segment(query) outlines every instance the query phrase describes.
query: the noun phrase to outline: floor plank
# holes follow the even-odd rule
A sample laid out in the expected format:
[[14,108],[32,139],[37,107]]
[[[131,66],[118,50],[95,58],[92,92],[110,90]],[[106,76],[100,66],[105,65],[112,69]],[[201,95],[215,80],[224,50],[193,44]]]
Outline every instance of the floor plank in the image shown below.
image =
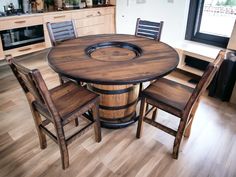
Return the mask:
[[[171,158],[172,147],[174,138],[171,136],[147,124],[144,125],[144,134],[141,139],[135,139],[136,127],[136,123],[124,129],[114,130],[102,129],[103,139],[101,143],[96,143],[94,139],[93,130],[90,130],[85,134],[72,143],[69,147],[70,163],[70,167],[65,170],[61,169],[60,153],[57,145],[47,137],[48,147],[44,150],[40,149],[31,113],[25,97],[18,83],[7,65],[0,65],[0,176],[10,176],[14,177],[25,176],[33,176],[50,177],[54,176],[87,177],[153,177],[157,176],[164,177],[190,177],[194,176],[205,177],[211,176],[230,177],[236,177],[236,106],[204,95],[197,110],[190,138],[184,139],[180,150],[179,159],[175,160]],[[32,68],[39,68],[48,87],[51,88],[59,84],[58,75],[48,67],[46,58],[47,50],[18,58],[16,59],[25,66]],[[165,112],[159,111],[157,119],[161,122],[173,127],[177,126],[177,119]],[[176,72],[167,77],[192,86],[194,86],[185,81],[190,78],[177,72]],[[66,128],[71,129],[72,125]]]

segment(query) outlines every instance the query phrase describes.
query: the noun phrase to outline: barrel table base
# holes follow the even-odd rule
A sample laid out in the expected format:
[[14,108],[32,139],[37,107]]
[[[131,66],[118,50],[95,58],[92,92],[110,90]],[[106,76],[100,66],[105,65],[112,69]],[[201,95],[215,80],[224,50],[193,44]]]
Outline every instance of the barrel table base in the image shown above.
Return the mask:
[[133,123],[137,120],[136,113],[136,105],[138,100],[139,90],[139,84],[133,85],[132,84],[126,85],[108,85],[94,84],[90,84],[89,83],[88,88],[94,92],[95,92],[100,95],[99,114],[101,122],[101,126],[107,128],[112,128],[114,129],[126,127]]
[[114,129],[124,128],[134,123],[138,120],[139,117],[134,114],[134,116],[129,119],[125,120],[122,120],[118,122],[118,121],[116,122],[104,120],[101,117],[101,127],[105,128]]

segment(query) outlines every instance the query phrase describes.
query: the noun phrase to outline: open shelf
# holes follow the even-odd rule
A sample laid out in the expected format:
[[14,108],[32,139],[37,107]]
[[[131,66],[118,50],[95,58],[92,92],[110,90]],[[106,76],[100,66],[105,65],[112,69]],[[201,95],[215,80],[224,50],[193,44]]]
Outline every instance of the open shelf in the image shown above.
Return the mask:
[[203,71],[192,67],[185,65],[181,65],[183,66],[179,66],[178,68],[184,71],[194,74],[198,76],[202,76],[203,72]]
[[186,56],[188,56],[204,61],[209,62],[213,62],[214,60],[217,56],[220,50],[222,50],[222,48],[217,47],[200,43],[189,41],[184,40],[183,42],[175,46],[176,51],[178,52],[180,61],[179,62],[178,68],[187,72],[200,76],[202,76],[203,72],[202,70],[186,65],[185,60]]

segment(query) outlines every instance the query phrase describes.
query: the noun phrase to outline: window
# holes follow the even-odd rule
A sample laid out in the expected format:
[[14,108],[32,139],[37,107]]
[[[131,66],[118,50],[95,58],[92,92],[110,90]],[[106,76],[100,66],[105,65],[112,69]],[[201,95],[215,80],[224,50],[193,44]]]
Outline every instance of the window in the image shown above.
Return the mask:
[[236,17],[236,0],[191,0],[189,10],[187,27],[185,39],[194,41],[208,44],[226,48],[229,38],[231,34]]

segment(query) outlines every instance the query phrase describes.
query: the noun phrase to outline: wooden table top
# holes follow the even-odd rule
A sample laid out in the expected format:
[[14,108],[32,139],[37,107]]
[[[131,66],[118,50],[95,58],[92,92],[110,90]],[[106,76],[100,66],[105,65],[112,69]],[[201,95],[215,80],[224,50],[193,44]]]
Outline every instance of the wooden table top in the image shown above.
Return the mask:
[[116,34],[106,34],[104,35],[95,35],[80,37],[79,38],[63,42],[57,46],[52,48],[48,55],[48,60],[50,67],[60,74],[67,77],[89,83],[118,85],[123,84],[133,84],[156,79],[169,73],[176,68],[179,61],[178,53],[170,46],[164,43],[149,39],[140,37],[136,37],[132,35]]

